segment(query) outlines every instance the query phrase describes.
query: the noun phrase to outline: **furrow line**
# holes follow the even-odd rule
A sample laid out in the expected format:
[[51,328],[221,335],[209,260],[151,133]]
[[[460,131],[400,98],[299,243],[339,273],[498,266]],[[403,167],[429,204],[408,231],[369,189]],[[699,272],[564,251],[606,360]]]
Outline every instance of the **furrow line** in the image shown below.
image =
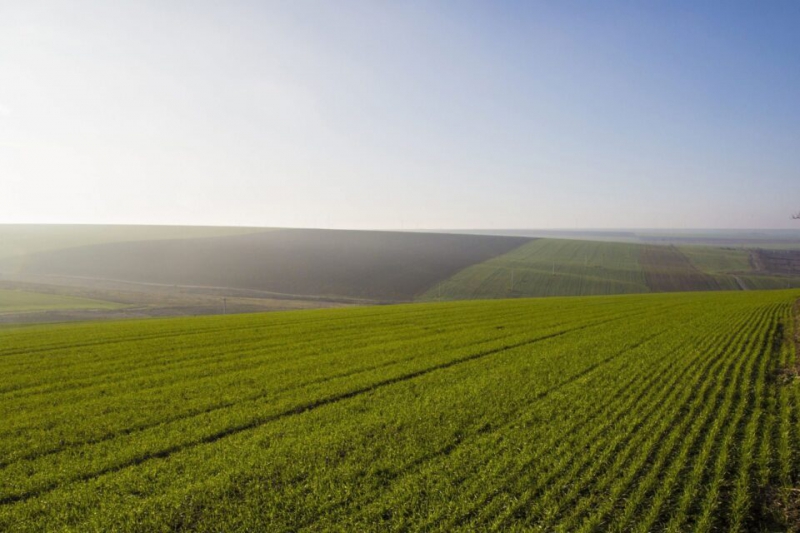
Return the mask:
[[[671,451],[683,437],[689,427],[699,419],[701,424],[713,422],[712,417],[715,410],[711,407],[719,404],[722,411],[720,415],[723,419],[727,416],[735,387],[724,387],[733,379],[735,384],[742,379],[742,370],[747,363],[745,359],[741,358],[729,365],[723,379],[712,389],[705,387],[705,394],[687,398],[681,404],[689,409],[682,417],[681,409],[674,409],[675,415],[661,424],[658,435],[644,441],[650,446],[643,446],[637,451],[632,446],[628,448],[629,452],[625,454],[625,464],[629,465],[621,480],[618,475],[619,468],[610,469],[602,482],[596,489],[603,492],[607,486],[611,485],[610,496],[601,510],[594,510],[591,516],[587,516],[580,530],[585,531],[595,528],[615,510],[616,503],[622,500],[625,493],[633,488],[640,475],[650,466],[657,477],[658,471],[666,461]],[[571,520],[577,520],[581,513],[585,513],[589,499],[584,499],[585,504],[576,509]],[[634,498],[626,512],[632,513],[638,503],[638,498]],[[733,343],[734,348],[739,344],[738,340]],[[705,384],[710,385],[712,380],[707,380]],[[653,481],[645,478],[644,482]],[[626,515],[623,509],[623,520]]]
[[[609,397],[607,402],[596,404],[597,408],[588,412],[585,416],[573,421],[570,426],[538,447],[543,450],[551,450],[554,446],[560,450],[589,422],[593,420],[604,420],[603,424],[595,427],[593,433],[588,435],[589,440],[593,440],[613,425],[616,421],[629,407],[638,403],[646,388],[647,384],[658,379],[652,368],[643,367],[630,374],[627,381]],[[484,493],[485,497],[478,497],[471,512],[459,516],[446,527],[450,529],[464,526],[474,518],[475,510],[489,505],[498,493],[486,493],[484,483],[470,486],[470,494],[477,490]],[[513,479],[529,468],[540,457],[533,457],[510,472],[506,472],[510,466],[503,465],[499,472],[495,471],[492,478]],[[434,529],[445,517],[440,515],[424,525],[426,530]],[[668,368],[672,372],[678,372],[676,366],[672,365]],[[528,417],[520,419],[520,423],[524,424]],[[640,385],[640,389],[633,389],[634,384]],[[615,413],[615,418],[610,417],[610,413]],[[470,472],[465,477],[471,476],[475,472]],[[475,465],[476,469],[482,465]]]
[[[616,530],[627,531],[633,529],[633,524],[627,523],[634,520],[641,520],[635,529],[639,531],[649,531],[657,519],[668,498],[674,491],[680,479],[685,479],[678,474],[686,471],[692,464],[691,454],[693,450],[702,449],[703,442],[711,442],[719,427],[726,427],[733,413],[727,406],[734,397],[734,387],[730,387],[727,395],[721,408],[706,409],[698,418],[698,422],[693,425],[686,437],[679,437],[682,443],[677,452],[663,458],[659,463],[654,464],[646,478],[639,484],[633,497],[628,498],[624,513],[616,523]],[[642,516],[641,504],[654,490],[646,515]],[[715,413],[724,413],[720,416],[715,416]],[[665,472],[661,469],[669,467]]]
[[[221,355],[232,363],[241,361],[240,359],[216,352],[201,357],[189,356],[176,361],[170,352],[156,359],[147,359],[148,370],[162,369],[166,366],[181,370],[186,367],[185,363],[189,362],[190,366],[200,366],[205,360],[218,360]],[[465,322],[462,317],[457,317],[442,323],[436,323],[438,329],[445,326],[458,325],[457,329],[433,333],[430,337],[434,338],[451,336],[459,331],[473,329],[475,324],[485,324],[486,320],[485,316],[477,316],[472,320]],[[91,381],[86,386],[99,386],[109,383],[108,378],[114,376],[121,378],[132,375],[141,375],[142,371],[141,363],[134,366],[126,366],[121,369],[94,375],[81,380],[102,380],[101,382]],[[275,344],[257,345],[262,339],[254,338],[246,343],[253,346],[249,353],[266,350],[276,351],[288,345],[292,346],[292,353],[297,352],[297,344],[284,340]],[[333,339],[352,348],[352,335],[355,326],[333,330],[343,334]],[[29,389],[35,389],[48,386],[47,384],[38,383],[0,390],[0,395],[23,392]],[[512,324],[528,322],[531,318],[529,310],[522,309],[511,316]],[[356,327],[357,340],[361,338],[372,341],[376,341],[374,333],[370,330],[362,334],[360,329]],[[300,346],[313,346],[321,344],[317,339],[306,342],[300,342]],[[595,319],[615,315],[610,312],[598,313]],[[397,339],[397,332],[393,331],[384,335],[386,338]],[[33,390],[20,396],[24,398],[28,394],[38,394],[49,391]],[[62,381],[55,390],[68,390],[72,387],[65,387]],[[562,319],[549,325],[553,327],[564,323]],[[129,355],[120,356],[121,361],[129,361]],[[418,332],[408,336],[412,339],[418,339]],[[249,329],[259,329],[263,326],[251,325]],[[626,316],[635,316],[642,311],[626,314]],[[283,360],[289,360],[290,356],[286,356]],[[79,383],[78,388],[82,388],[83,383]],[[504,324],[509,318],[504,317]],[[365,350],[370,343],[365,343]],[[326,340],[325,347],[329,344]]]
[[[560,514],[570,506],[572,511],[567,521],[576,520],[588,510],[590,498],[581,498],[581,494],[589,492],[586,487],[594,484],[593,480],[600,478],[601,486],[595,486],[595,493],[603,485],[613,482],[622,468],[635,460],[637,453],[647,449],[649,453],[653,450],[643,447],[648,444],[654,447],[669,429],[666,419],[667,414],[679,411],[679,406],[685,405],[692,399],[698,399],[695,405],[700,403],[699,399],[715,393],[721,386],[711,390],[712,380],[707,378],[708,372],[715,373],[718,366],[726,368],[726,376],[733,372],[735,366],[732,362],[727,368],[723,365],[724,358],[718,356],[715,363],[706,371],[696,375],[691,387],[680,390],[685,391],[674,400],[664,401],[658,410],[656,415],[650,418],[662,429],[654,436],[643,420],[635,425],[626,435],[618,435],[615,444],[609,447],[602,460],[592,464],[586,474],[572,484],[573,488],[566,497],[558,498],[559,512],[552,514],[548,524],[561,519]],[[612,464],[606,464],[612,457],[616,458]]]
[[712,427],[705,439],[694,461],[694,465],[688,476],[683,476],[684,482],[677,509],[672,513],[672,517],[666,526],[666,530],[676,532],[682,531],[693,507],[698,505],[698,492],[704,484],[704,478],[709,475],[710,461],[718,451],[723,439],[718,436],[727,425],[720,422]]
[[[597,453],[601,450],[605,450],[599,460],[603,460],[614,453],[615,447],[610,447],[599,437],[615,426],[630,413],[623,409],[617,413],[617,416],[589,439],[580,442],[591,442],[586,452],[577,457],[571,453],[572,443],[562,442],[556,450],[556,454],[564,454],[565,458],[544,476],[539,472],[531,472],[530,476],[537,477],[537,482],[523,492],[523,496],[495,521],[495,526],[501,529],[510,525],[508,521],[513,517],[523,518],[520,513],[532,516],[542,513],[546,494],[553,491],[542,493],[558,479],[573,479],[588,466],[598,460]],[[635,406],[642,419],[640,424],[654,416],[673,394],[677,394],[679,390],[675,384],[692,370],[693,365],[702,363],[704,352],[698,350],[695,357],[691,363],[682,367],[674,364],[670,367],[671,372],[666,376],[659,376],[654,382],[661,383],[661,387],[655,390],[645,386],[648,382],[643,383],[630,406]],[[714,364],[715,360],[709,355],[699,373],[705,372]],[[652,399],[645,410],[640,402],[647,397]],[[533,508],[529,510],[529,501],[537,500]],[[522,483],[527,478],[522,478],[518,483]]]

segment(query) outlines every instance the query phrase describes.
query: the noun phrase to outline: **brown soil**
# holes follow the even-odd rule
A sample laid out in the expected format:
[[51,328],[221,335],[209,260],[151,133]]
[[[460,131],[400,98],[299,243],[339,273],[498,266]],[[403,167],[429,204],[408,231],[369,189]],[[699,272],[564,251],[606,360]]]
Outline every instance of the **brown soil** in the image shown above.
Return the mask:
[[647,245],[642,247],[640,254],[639,261],[644,271],[645,279],[648,286],[654,292],[692,291],[720,290],[720,286],[714,278],[700,271],[674,246]]
[[768,250],[758,249],[751,252],[752,263],[757,271],[779,274],[800,275],[800,250]]

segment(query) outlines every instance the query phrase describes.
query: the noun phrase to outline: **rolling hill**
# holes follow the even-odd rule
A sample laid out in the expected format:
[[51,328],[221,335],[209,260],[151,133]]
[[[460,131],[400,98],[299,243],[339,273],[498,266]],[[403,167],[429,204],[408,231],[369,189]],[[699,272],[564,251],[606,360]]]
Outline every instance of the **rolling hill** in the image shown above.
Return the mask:
[[[109,300],[139,307],[139,312],[151,315],[236,312],[287,308],[288,300],[298,307],[439,300],[722,290],[780,289],[800,286],[800,251],[697,245],[654,244],[638,240],[641,234],[619,232],[591,233],[592,241],[574,238],[588,233],[568,232],[570,239],[488,235],[297,229],[142,227],[108,226],[0,226],[0,277],[5,288],[61,293],[65,296]],[[222,298],[250,299],[228,307]],[[626,242],[607,242],[599,239],[630,239]],[[66,314],[49,314],[49,319],[62,319]],[[722,233],[696,236],[722,238]],[[679,234],[684,241],[694,237]]]
[[434,284],[471,265],[505,253],[527,242],[529,238],[392,232],[282,229],[234,235],[113,242],[35,252],[27,255],[18,272],[41,276],[59,276],[165,285],[195,286],[263,291],[277,295],[316,297],[341,297],[373,301],[406,301],[414,299]]

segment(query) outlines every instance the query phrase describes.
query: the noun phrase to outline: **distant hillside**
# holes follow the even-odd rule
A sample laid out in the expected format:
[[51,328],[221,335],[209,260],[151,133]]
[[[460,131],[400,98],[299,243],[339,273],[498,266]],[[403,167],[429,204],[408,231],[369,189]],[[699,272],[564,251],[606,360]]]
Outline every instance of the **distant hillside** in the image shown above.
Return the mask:
[[[775,289],[800,286],[800,251],[628,242],[575,239],[579,232],[572,232],[569,239],[467,234],[411,232],[149,226],[0,226],[0,276],[19,289],[36,291],[39,284],[71,287],[65,294],[86,297],[74,285],[95,291],[89,297],[156,308],[172,307],[185,314],[245,310],[241,305],[223,306],[222,297],[271,299],[259,304],[259,310],[276,298],[326,304],[584,295],[713,290]],[[141,291],[135,298],[120,299],[118,292]],[[604,238],[623,237],[622,232],[600,232]],[[149,313],[167,312],[162,310],[144,310]]]
[[332,296],[385,301],[402,301],[414,299],[438,282],[469,266],[508,252],[528,242],[530,238],[359,231],[281,229],[247,234],[181,239],[114,242],[40,252],[29,254],[21,268],[25,274],[68,276],[120,280],[144,283],[249,289],[294,295],[328,297]]
[[647,245],[639,247],[639,264],[644,274],[647,287],[651,292],[697,291],[731,289],[736,289],[735,280],[731,279],[726,283],[722,282],[713,276],[700,270],[678,249],[674,246],[664,246]]
[[[526,244],[508,253],[466,268],[449,279],[433,287],[422,296],[423,300],[475,299],[551,296],[569,296],[630,293],[699,291],[709,290],[774,289],[800,286],[800,268],[792,270],[794,253],[789,251],[770,254],[742,249],[718,248],[703,246],[677,246],[559,239],[539,239]],[[751,262],[751,257],[762,259]]]
[[759,229],[737,230],[684,229],[680,230],[647,229],[597,230],[588,229],[578,230],[536,229],[471,229],[469,230],[436,230],[446,233],[490,235],[522,236],[538,238],[586,240],[610,242],[669,245],[700,245],[722,247],[737,247],[743,249],[800,249],[800,229],[766,230]]
[[613,294],[649,292],[638,260],[639,246],[630,244],[548,239],[541,239],[529,243],[511,252],[466,269],[427,292],[424,299],[439,299],[501,298],[535,296]]

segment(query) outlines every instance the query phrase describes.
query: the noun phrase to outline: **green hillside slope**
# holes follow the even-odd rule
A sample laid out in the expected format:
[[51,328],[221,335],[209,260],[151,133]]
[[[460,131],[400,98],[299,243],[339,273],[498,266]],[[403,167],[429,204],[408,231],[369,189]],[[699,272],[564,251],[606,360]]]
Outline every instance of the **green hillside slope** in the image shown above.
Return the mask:
[[701,246],[681,246],[677,249],[697,268],[703,272],[721,274],[736,272],[747,272],[752,270],[752,266],[749,258],[749,254],[748,250],[740,248],[728,248]]
[[230,296],[366,303],[575,295],[592,295],[706,290],[744,290],[800,287],[800,252],[667,244],[603,242],[598,240],[540,239],[486,235],[333,230],[119,226],[0,226],[0,277],[25,289],[30,284],[51,284],[103,291],[136,290],[150,296],[149,305],[161,305],[153,292],[190,290]]
[[0,531],[473,531],[480,530],[647,531],[788,530],[800,474],[800,392],[794,348],[792,307],[797,291],[674,294],[423,304],[330,311],[5,329],[0,355]]
[[525,296],[588,295],[648,292],[644,274],[639,263],[639,245],[633,244],[551,239],[540,239],[519,247],[511,252],[468,268],[434,287],[424,295],[422,299],[440,299],[502,298]]

